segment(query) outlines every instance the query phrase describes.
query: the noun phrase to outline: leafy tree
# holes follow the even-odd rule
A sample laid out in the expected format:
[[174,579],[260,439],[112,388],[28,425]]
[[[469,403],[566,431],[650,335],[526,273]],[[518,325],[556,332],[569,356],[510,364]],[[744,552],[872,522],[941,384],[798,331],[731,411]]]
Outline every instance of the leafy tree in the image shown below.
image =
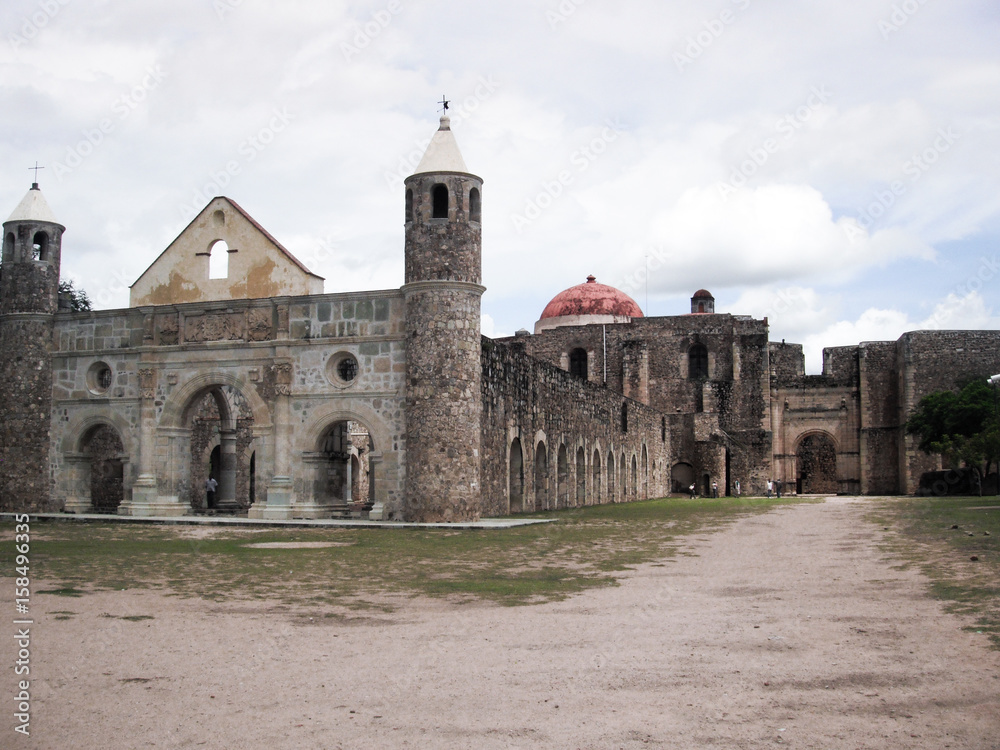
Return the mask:
[[984,376],[966,381],[958,392],[950,391],[935,392],[922,398],[906,425],[907,433],[920,436],[919,448],[928,453],[941,454],[954,469],[964,464],[980,471],[985,463],[984,474],[988,473],[990,464],[1000,460],[1000,419],[997,412],[997,395]]
[[86,292],[81,289],[76,289],[72,281],[60,281],[58,290],[61,298],[66,298],[70,301],[71,311],[88,311],[92,309],[92,304]]

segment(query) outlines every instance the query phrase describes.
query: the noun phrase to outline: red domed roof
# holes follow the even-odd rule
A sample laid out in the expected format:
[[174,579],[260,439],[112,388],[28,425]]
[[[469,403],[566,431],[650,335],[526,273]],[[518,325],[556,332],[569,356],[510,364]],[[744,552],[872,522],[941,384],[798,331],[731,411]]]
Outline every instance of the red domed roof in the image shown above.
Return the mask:
[[553,298],[544,309],[540,319],[568,316],[597,315],[624,316],[636,318],[644,316],[636,301],[623,292],[607,285],[597,283],[595,277],[590,275],[586,282],[562,291]]
[[713,295],[708,291],[704,289],[700,289],[693,294],[693,299],[704,298],[710,298],[714,299]]

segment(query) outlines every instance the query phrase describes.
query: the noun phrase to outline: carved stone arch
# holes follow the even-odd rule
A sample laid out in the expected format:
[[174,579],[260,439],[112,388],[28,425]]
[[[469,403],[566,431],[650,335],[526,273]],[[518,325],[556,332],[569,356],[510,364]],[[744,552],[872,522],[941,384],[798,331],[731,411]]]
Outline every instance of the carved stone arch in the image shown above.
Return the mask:
[[836,436],[829,431],[817,428],[807,428],[796,434],[792,441],[796,454],[804,439],[816,436],[830,440],[834,446],[834,450],[838,453],[840,452],[839,442]]
[[796,491],[803,494],[834,494],[838,492],[840,478],[838,464],[839,447],[835,437],[827,431],[818,429],[808,429],[798,435],[795,441]]
[[190,408],[198,402],[202,396],[214,389],[226,386],[230,386],[237,390],[246,401],[252,413],[255,429],[259,430],[272,426],[270,409],[254,387],[239,377],[224,371],[200,373],[180,385],[167,398],[158,424],[159,428],[183,428]]
[[380,455],[387,447],[393,444],[391,431],[379,414],[362,402],[347,404],[328,405],[313,412],[302,431],[302,436],[296,448],[305,452],[321,452],[324,437],[331,426],[339,422],[353,421],[361,423],[368,430],[376,455]]
[[65,435],[60,445],[60,450],[65,454],[81,453],[85,447],[83,443],[93,428],[103,425],[109,426],[116,430],[122,442],[125,454],[129,456],[136,456],[136,442],[132,432],[132,426],[126,419],[119,414],[108,409],[98,407],[87,410],[73,417],[66,428]]

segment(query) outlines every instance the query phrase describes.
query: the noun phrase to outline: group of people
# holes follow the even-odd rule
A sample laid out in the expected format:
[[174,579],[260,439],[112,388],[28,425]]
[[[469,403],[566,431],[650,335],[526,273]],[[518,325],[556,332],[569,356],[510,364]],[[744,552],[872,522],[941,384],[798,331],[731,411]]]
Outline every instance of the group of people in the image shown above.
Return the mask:
[[[781,480],[777,480],[767,479],[766,486],[767,497],[770,498],[776,495],[777,498],[781,498],[782,484]],[[741,494],[741,486],[740,482],[737,478],[733,483],[733,495],[738,498]],[[713,481],[711,485],[711,495],[714,499],[719,497],[718,490],[718,481]],[[696,498],[696,483],[692,482],[689,486],[689,492],[692,499]]]

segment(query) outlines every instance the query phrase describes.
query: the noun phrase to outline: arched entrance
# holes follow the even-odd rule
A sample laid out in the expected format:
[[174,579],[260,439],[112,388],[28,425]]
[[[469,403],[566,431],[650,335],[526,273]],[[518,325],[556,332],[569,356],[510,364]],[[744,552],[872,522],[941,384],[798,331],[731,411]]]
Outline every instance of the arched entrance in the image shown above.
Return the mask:
[[540,511],[549,508],[548,497],[548,476],[547,451],[544,442],[539,442],[536,447],[535,455],[534,476],[535,510]]
[[576,454],[576,506],[581,507],[586,504],[586,466],[585,451],[583,447],[578,447]]
[[372,468],[370,458],[376,447],[368,429],[362,423],[352,420],[342,420],[331,423],[321,435],[317,451],[306,456],[307,461],[313,464],[313,504],[335,515],[363,515],[371,511],[374,503]]
[[561,444],[558,452],[557,461],[557,508],[564,508],[568,507],[569,503],[570,490],[568,456],[567,450],[565,444]]
[[695,483],[695,473],[692,465],[685,462],[679,462],[672,467],[671,472],[671,489],[673,493],[689,494],[691,485]]
[[606,479],[607,493],[607,502],[614,502],[615,498],[615,490],[616,486],[615,479],[615,462],[613,452],[609,452],[607,460],[607,475]]
[[[256,484],[251,469],[254,418],[248,403],[239,390],[230,385],[208,387],[192,399],[185,413],[184,423],[189,429],[190,472],[186,495],[191,508],[198,512],[236,513],[247,510],[253,502],[251,486]],[[208,490],[208,478],[214,479],[216,489],[211,495]]]
[[124,464],[127,459],[120,435],[112,426],[101,424],[89,429],[82,441],[82,452],[89,467],[89,476],[88,487],[92,513],[116,514],[124,498]]
[[523,458],[521,444],[519,438],[514,438],[511,444],[510,450],[508,490],[509,498],[509,513],[520,513],[524,511],[523,505],[524,483]]
[[649,499],[649,474],[648,453],[645,443],[642,447],[642,499]]
[[796,451],[797,467],[797,491],[801,494],[834,494],[838,492],[836,447],[832,438],[827,433],[813,433],[801,438]]
[[592,479],[591,496],[593,504],[600,504],[601,500],[601,471],[602,463],[599,449],[595,448],[592,460]]

